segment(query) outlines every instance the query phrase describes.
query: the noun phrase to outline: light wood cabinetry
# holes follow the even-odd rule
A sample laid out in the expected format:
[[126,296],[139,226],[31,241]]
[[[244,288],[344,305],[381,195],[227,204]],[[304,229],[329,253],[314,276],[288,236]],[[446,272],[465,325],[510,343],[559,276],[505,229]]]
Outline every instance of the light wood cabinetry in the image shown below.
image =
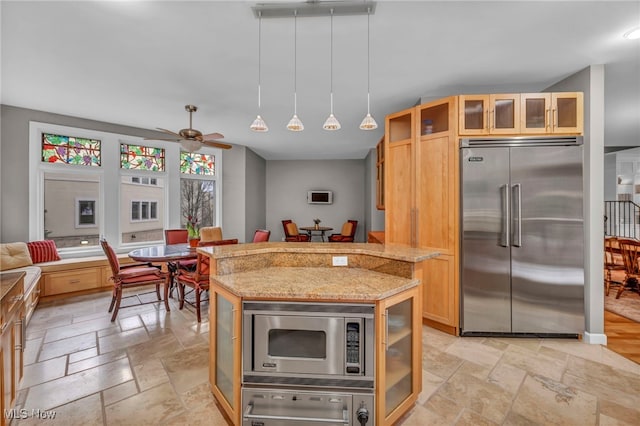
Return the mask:
[[522,133],[533,134],[582,134],[584,126],[583,121],[584,110],[583,99],[583,93],[579,92],[553,92],[551,93],[531,93],[521,94],[521,129]]
[[580,135],[583,131],[583,94],[578,92],[559,93],[460,95],[441,99],[391,114],[386,117],[384,149],[385,165],[385,242],[435,250],[441,253],[440,257],[423,262],[422,293],[422,314],[425,323],[455,335],[459,330],[459,237],[460,184],[459,179],[459,140],[464,137],[476,136],[485,137],[568,134]]
[[212,391],[227,417],[231,419],[233,424],[241,425],[241,386],[240,382],[241,372],[241,298],[217,286],[211,288],[210,311],[211,324],[210,329],[210,367],[209,378]]
[[[403,244],[436,250],[442,254],[437,260],[438,264],[432,264],[436,259],[424,262],[422,311],[423,317],[429,321],[436,321],[446,327],[447,331],[456,334],[459,322],[457,305],[458,285],[456,273],[435,274],[436,270],[455,271],[458,264],[458,186],[458,151],[456,135],[456,125],[458,116],[457,97],[449,97],[387,116],[387,133],[385,137],[386,173],[385,243]],[[423,134],[425,119],[430,126],[431,133]],[[442,310],[442,306],[453,307]]]
[[377,423],[383,425],[392,425],[414,404],[421,389],[422,361],[421,334],[421,325],[420,316],[415,314],[420,310],[419,288],[415,287],[377,303],[376,320],[377,389],[376,394],[377,406],[376,419],[383,419]]
[[25,309],[25,327],[29,322],[31,317],[38,303],[40,298],[41,288],[41,279],[39,279],[37,283],[31,287],[28,293],[26,293],[24,297]]
[[9,275],[18,275],[17,281],[9,292],[2,297],[2,302],[0,309],[0,392],[1,407],[0,425],[5,425],[9,420],[5,414],[5,410],[11,409],[15,404],[18,387],[23,375],[24,322],[25,318],[24,301],[24,278],[23,273],[15,273]]
[[459,96],[459,135],[480,135],[513,134],[520,132],[520,94],[487,94],[485,95],[463,95]]

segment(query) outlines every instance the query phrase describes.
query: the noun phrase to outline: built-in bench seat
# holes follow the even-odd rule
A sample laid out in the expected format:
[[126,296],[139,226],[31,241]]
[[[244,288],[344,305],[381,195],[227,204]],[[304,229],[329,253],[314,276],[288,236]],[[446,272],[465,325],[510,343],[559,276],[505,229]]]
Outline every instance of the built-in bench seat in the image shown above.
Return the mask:
[[[25,243],[9,243],[0,245],[0,270],[14,272],[23,271],[26,273],[24,280],[25,321],[28,323],[40,299],[52,299],[93,292],[109,290],[113,288],[109,279],[112,274],[107,258],[103,255],[78,258],[71,258],[33,264]],[[126,254],[120,254],[118,260],[123,264],[133,262]]]
[[[87,293],[96,291],[109,290],[112,288],[112,284],[109,280],[112,274],[107,258],[103,255],[87,257],[62,259],[57,261],[41,263],[37,265],[41,268],[42,277],[41,279],[42,291],[41,296],[46,299],[64,297],[81,293]],[[119,261],[123,264],[133,262],[126,254],[119,255]]]

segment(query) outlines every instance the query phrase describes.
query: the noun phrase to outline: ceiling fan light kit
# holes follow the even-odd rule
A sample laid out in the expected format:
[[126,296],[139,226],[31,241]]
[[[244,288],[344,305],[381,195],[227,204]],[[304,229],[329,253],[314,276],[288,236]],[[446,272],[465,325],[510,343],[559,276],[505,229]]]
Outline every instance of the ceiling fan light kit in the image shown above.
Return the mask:
[[[273,3],[259,3],[252,7],[255,17],[259,19],[258,88],[258,108],[260,108],[261,26],[262,18],[286,18],[294,15],[294,114],[286,126],[289,131],[304,131],[304,126],[297,114],[297,17],[322,17],[330,14],[331,29],[330,34],[331,52],[330,63],[330,113],[323,125],[323,129],[331,131],[338,130],[342,127],[333,110],[333,16],[359,15],[367,14],[367,114],[358,127],[363,130],[376,130],[378,126],[370,111],[370,16],[375,10],[376,3],[371,1],[329,1],[307,0],[306,2],[290,3],[281,2]],[[254,132],[265,132],[269,129],[259,114],[250,127]]]

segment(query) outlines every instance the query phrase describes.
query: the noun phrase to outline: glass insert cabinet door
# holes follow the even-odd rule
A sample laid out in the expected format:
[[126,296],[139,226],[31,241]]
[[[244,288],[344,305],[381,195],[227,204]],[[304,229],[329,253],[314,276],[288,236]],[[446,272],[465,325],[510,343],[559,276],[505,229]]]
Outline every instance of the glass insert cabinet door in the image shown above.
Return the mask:
[[459,113],[460,125],[459,134],[465,135],[513,134],[520,131],[520,107],[521,103],[519,94],[493,94],[489,95],[461,95],[459,98]]
[[211,339],[214,345],[212,349],[212,365],[210,365],[210,380],[214,394],[220,405],[231,419],[236,419],[239,413],[240,401],[240,352],[241,314],[240,299],[230,294],[215,289],[212,294],[211,311],[211,318],[215,318],[215,323],[211,322]]
[[411,323],[413,310],[412,299],[408,299],[388,308],[386,316],[387,323],[386,362],[385,368],[386,376],[386,412],[387,416],[405,399],[412,393],[412,334]]

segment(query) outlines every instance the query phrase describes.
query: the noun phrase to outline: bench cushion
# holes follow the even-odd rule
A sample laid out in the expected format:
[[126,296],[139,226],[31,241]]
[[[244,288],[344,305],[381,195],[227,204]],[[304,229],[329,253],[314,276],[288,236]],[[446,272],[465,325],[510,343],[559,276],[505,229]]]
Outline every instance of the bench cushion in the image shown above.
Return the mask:
[[18,268],[32,265],[32,261],[28,249],[27,244],[23,242],[16,242],[12,243],[6,243],[0,244],[0,271]]

